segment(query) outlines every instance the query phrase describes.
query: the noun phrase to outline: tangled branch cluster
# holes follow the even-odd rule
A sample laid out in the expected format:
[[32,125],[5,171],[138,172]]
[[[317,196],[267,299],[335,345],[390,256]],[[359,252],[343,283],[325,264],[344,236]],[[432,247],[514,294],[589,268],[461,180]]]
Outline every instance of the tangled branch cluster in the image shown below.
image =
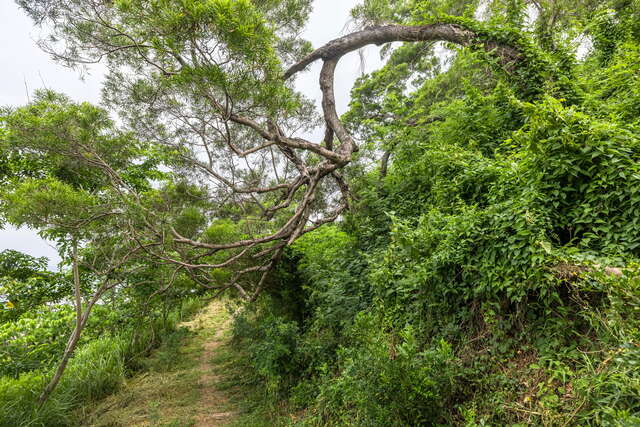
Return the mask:
[[[521,58],[516,48],[481,38],[474,31],[456,23],[445,23],[417,26],[392,25],[368,27],[330,42],[289,67],[283,75],[279,63],[272,67],[258,62],[268,60],[260,45],[241,59],[229,47],[233,36],[203,21],[193,20],[189,28],[172,27],[172,41],[166,41],[158,18],[151,6],[141,6],[125,18],[102,0],[75,0],[68,6],[51,3],[50,9],[43,6],[30,11],[41,18],[49,13],[51,21],[66,23],[59,38],[67,38],[62,52],[55,44],[43,46],[59,59],[70,64],[97,62],[106,57],[111,71],[107,85],[111,87],[111,102],[124,111],[137,111],[128,120],[137,133],[175,149],[190,172],[204,179],[206,188],[214,189],[217,205],[231,204],[240,208],[246,217],[254,216],[270,225],[244,238],[231,242],[215,243],[183,234],[169,224],[156,224],[153,219],[145,219],[145,237],[133,226],[131,231],[148,254],[185,272],[203,286],[221,290],[234,288],[248,301],[256,300],[286,248],[304,234],[335,220],[348,209],[350,194],[348,182],[339,172],[353,160],[359,146],[345,127],[336,111],[335,92],[336,67],[344,55],[372,44],[381,45],[393,42],[447,42],[462,46],[475,46],[493,54],[504,69],[511,69]],[[278,79],[281,87],[315,61],[323,61],[319,84],[322,94],[322,116],[325,129],[323,141],[316,142],[294,135],[313,126],[308,112],[291,117],[254,102],[257,97],[278,97],[277,91],[261,93],[260,82],[265,81],[265,88]],[[235,272],[227,283],[216,283],[210,271],[234,266]],[[106,163],[100,166],[107,171],[116,187],[125,184]],[[118,98],[123,86],[133,95],[125,101]],[[171,251],[162,250],[169,240]],[[156,240],[157,245],[149,244],[149,236]]]

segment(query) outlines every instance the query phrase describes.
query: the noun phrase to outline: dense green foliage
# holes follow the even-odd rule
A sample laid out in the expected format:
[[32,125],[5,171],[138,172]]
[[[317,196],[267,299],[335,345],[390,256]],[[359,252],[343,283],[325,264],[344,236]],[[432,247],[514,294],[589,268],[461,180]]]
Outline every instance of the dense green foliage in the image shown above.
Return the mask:
[[44,303],[58,303],[64,298],[71,294],[71,285],[67,277],[62,274],[47,271],[47,258],[37,258],[12,250],[6,250],[0,253],[0,296],[3,300],[3,306],[4,310],[0,311],[0,321],[10,320],[39,307]]
[[[125,376],[142,367],[141,356],[175,336],[177,322],[197,307],[204,288],[244,297],[235,316],[234,340],[244,381],[249,377],[271,407],[289,410],[302,425],[640,425],[640,2],[636,0],[476,1],[364,0],[352,12],[361,28],[383,24],[427,25],[437,23],[474,34],[463,46],[421,42],[383,47],[384,67],[359,79],[343,121],[361,145],[347,166],[324,171],[335,178],[336,187],[310,178],[307,168],[329,160],[283,132],[314,129],[317,118],[310,103],[282,79],[284,69],[310,50],[296,37],[309,13],[309,0],[152,0],[118,0],[111,2],[17,0],[37,22],[55,23],[47,49],[68,65],[109,57],[104,104],[122,115],[122,128],[109,117],[109,111],[48,91],[39,92],[27,106],[0,110],[0,221],[26,225],[55,240],[63,260],[61,273],[46,272],[46,261],[10,251],[0,255],[0,425],[72,425],[72,409],[113,393]],[[38,396],[65,353],[73,353],[66,374],[44,405],[38,406]],[[348,194],[350,208],[308,234],[302,233],[336,204],[335,193]],[[73,326],[81,324],[83,308],[89,316],[75,352],[64,346]],[[300,174],[291,186],[277,174]],[[513,53],[513,62],[501,62],[500,49]],[[263,148],[272,154],[248,157]]]
[[[360,80],[346,119],[369,145],[362,155],[362,166],[380,150],[392,150],[392,160],[384,177],[377,167],[352,167],[357,204],[338,226],[322,229],[297,241],[279,275],[281,282],[251,310],[236,321],[236,339],[258,382],[264,382],[273,399],[287,399],[292,409],[304,413],[304,422],[313,425],[634,425],[640,421],[640,281],[638,277],[640,198],[640,130],[639,125],[637,3],[627,2],[610,11],[570,18],[558,10],[558,22],[571,22],[571,31],[587,28],[596,42],[584,61],[568,61],[534,97],[526,96],[519,83],[490,70],[474,52],[459,51],[449,67],[433,59],[430,46],[408,45],[394,50],[384,68]],[[418,2],[407,2],[406,15],[391,2],[370,1],[356,13],[388,20],[415,19]],[[540,55],[573,55],[568,44],[554,37],[552,45],[533,32]],[[487,9],[493,23],[507,19],[496,2]],[[604,29],[599,20],[607,13],[618,17]]]

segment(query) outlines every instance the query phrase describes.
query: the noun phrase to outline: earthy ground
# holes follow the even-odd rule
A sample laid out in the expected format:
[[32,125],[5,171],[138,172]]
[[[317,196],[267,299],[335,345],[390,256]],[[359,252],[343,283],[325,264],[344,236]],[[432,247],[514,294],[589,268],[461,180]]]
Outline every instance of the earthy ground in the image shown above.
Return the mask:
[[82,416],[84,426],[170,426],[179,427],[188,426],[205,427],[226,425],[234,422],[238,411],[229,398],[233,393],[224,377],[226,356],[224,346],[228,341],[229,316],[222,303],[215,301],[203,309],[193,320],[182,325],[191,331],[171,345],[157,351],[149,360],[146,372],[128,380],[118,393],[104,400]]
[[211,363],[216,360],[220,346],[225,337],[225,333],[228,329],[228,320],[221,319],[221,311],[224,315],[224,310],[219,303],[211,303],[193,322],[188,322],[184,325],[195,331],[215,331],[214,337],[205,341],[199,363],[200,377],[198,383],[200,390],[200,399],[198,405],[199,412],[195,417],[195,426],[200,427],[222,425],[231,420],[235,414],[229,406],[229,399],[225,392],[219,389],[221,383],[224,379],[216,371],[217,366]]

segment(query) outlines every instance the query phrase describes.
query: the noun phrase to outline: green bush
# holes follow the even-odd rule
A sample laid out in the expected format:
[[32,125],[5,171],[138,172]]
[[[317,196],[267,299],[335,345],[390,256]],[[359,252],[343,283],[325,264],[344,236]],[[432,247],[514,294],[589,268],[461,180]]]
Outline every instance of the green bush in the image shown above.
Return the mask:
[[298,325],[294,322],[273,313],[249,313],[236,317],[234,324],[234,334],[237,346],[241,346],[248,363],[260,380],[264,381],[270,393],[276,394],[289,385],[291,378],[296,376],[300,368],[297,360],[297,352],[296,348],[300,339]]
[[75,318],[75,311],[70,306],[59,306],[55,307],[41,307],[37,310],[29,311],[23,314],[16,321],[0,323],[0,376],[11,376],[16,377],[22,373],[48,367],[54,362],[64,349]]
[[51,377],[52,371],[24,373],[17,378],[0,377],[0,426],[59,426],[72,424],[73,411],[78,405],[104,397],[115,390],[121,383],[124,377],[123,349],[126,343],[121,339],[108,337],[90,342],[77,351],[59,385],[46,403],[40,407],[38,398],[46,383]]
[[321,424],[339,420],[341,424],[358,425],[423,425],[431,423],[447,423],[448,409],[453,403],[456,380],[460,373],[456,369],[452,347],[443,340],[424,350],[417,342],[413,328],[407,327],[396,334],[384,332],[384,327],[372,315],[360,313],[353,326],[347,333],[350,343],[348,347],[339,348],[336,366],[325,366],[324,381],[320,384],[317,405]]

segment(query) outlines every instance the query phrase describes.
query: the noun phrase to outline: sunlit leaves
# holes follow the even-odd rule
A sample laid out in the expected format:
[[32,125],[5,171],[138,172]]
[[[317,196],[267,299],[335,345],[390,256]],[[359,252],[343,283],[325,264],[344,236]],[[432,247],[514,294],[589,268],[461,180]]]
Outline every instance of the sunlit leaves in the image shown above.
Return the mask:
[[60,352],[64,349],[65,339],[74,318],[74,313],[72,308],[68,306],[49,307],[41,307],[26,313],[14,322],[0,323],[0,375],[17,376],[21,373],[49,366],[57,357]]

